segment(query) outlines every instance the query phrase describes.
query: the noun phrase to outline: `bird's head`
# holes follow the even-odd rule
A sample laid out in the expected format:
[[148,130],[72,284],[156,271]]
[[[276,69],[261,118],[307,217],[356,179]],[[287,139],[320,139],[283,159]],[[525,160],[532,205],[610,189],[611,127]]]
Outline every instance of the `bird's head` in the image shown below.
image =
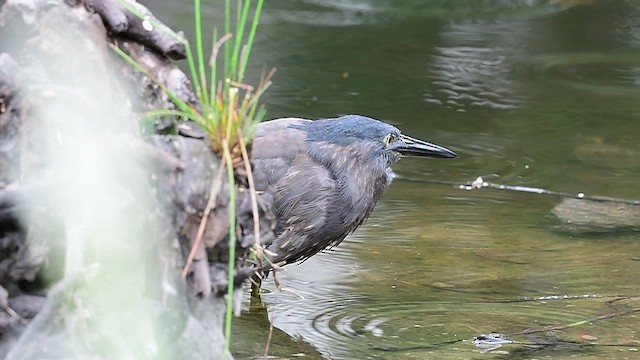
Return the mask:
[[309,123],[307,128],[308,140],[334,144],[344,149],[356,149],[365,157],[371,159],[375,158],[385,160],[388,166],[405,156],[440,158],[452,158],[457,156],[454,152],[441,146],[421,140],[402,134],[399,129],[391,125],[368,117],[357,115],[348,115],[337,118],[317,120]]

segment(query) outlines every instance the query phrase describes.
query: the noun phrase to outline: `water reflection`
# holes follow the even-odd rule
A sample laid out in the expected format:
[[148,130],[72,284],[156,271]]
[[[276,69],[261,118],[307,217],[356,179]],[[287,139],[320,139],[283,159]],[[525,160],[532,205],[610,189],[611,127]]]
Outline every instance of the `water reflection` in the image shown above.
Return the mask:
[[[358,0],[305,0],[301,2],[300,9],[293,9],[289,7],[281,10],[272,11],[271,15],[276,19],[287,22],[303,24],[307,26],[350,26],[361,25],[373,21],[372,17],[373,7],[368,1]],[[307,4],[311,6],[302,5]]]
[[520,45],[524,42],[531,30],[527,22],[486,22],[482,20],[470,22],[456,22],[448,24],[442,31],[441,35],[443,45],[436,48],[437,53],[431,64],[431,75],[433,88],[425,93],[425,101],[463,112],[467,106],[484,106],[496,109],[513,109],[523,100],[517,84],[511,77],[513,60],[521,57]]
[[348,358],[349,339],[358,335],[351,325],[351,320],[358,315],[349,315],[352,309],[359,306],[360,296],[352,291],[350,286],[358,277],[360,269],[348,252],[338,251],[330,251],[324,254],[325,261],[319,261],[313,258],[298,266],[291,267],[277,276],[284,289],[278,290],[272,281],[262,285],[266,292],[262,296],[262,301],[267,305],[272,323],[292,336],[302,338],[316,346],[321,353],[330,358]]

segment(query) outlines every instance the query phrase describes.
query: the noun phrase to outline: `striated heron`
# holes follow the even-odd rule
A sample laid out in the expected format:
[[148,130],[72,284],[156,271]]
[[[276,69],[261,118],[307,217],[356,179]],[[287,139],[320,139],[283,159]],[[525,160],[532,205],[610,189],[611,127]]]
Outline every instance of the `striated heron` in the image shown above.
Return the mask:
[[380,121],[359,115],[349,115],[331,119],[310,120],[295,118],[284,118],[259,124],[254,135],[252,151],[256,189],[273,198],[274,211],[277,222],[274,241],[266,245],[269,251],[276,254],[270,259],[272,263],[287,264],[304,260],[325,249],[339,244],[346,236],[354,231],[367,219],[386,188],[390,185],[393,175],[390,166],[404,156],[452,158],[457,156],[454,152],[443,147],[404,135],[396,127]]

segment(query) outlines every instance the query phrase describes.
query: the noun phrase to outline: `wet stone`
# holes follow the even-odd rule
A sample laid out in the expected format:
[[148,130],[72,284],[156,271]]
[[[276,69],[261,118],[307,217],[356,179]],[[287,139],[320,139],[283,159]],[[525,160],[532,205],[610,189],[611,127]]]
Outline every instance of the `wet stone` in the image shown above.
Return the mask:
[[575,154],[578,159],[585,164],[608,168],[631,168],[640,164],[640,151],[625,147],[606,144],[600,139],[595,139],[591,142],[580,145],[575,149]]
[[623,231],[640,231],[640,205],[635,205],[620,203],[601,201],[594,201],[568,198],[564,199],[551,210],[551,215],[555,217],[559,222],[556,227],[559,230],[575,233]]

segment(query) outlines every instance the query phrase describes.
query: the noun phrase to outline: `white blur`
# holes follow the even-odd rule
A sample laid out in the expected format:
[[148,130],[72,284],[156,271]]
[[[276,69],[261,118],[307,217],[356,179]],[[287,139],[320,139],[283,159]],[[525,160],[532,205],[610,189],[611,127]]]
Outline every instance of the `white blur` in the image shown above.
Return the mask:
[[[104,52],[110,51],[100,39],[105,34],[93,34],[66,20],[64,15],[59,17],[56,24],[42,23],[40,27],[49,26],[57,31],[41,32],[38,39],[40,52],[33,52],[35,67],[25,69],[27,73],[36,74],[46,68],[49,76],[37,77],[38,84],[24,84],[23,90],[32,105],[30,124],[25,125],[34,136],[29,147],[29,156],[36,154],[22,173],[22,184],[44,189],[29,198],[23,220],[35,253],[40,249],[50,250],[49,257],[58,249],[61,256],[57,274],[45,275],[52,281],[47,306],[29,325],[7,359],[41,358],[45,354],[55,358],[93,358],[134,359],[162,357],[162,341],[158,336],[161,309],[169,297],[181,297],[180,291],[161,275],[168,272],[165,264],[158,260],[164,252],[156,247],[168,242],[157,236],[164,233],[157,221],[165,218],[151,190],[151,170],[130,145],[139,140],[137,120],[129,110],[130,105],[107,69]],[[43,269],[55,268],[56,259],[49,258]]]

